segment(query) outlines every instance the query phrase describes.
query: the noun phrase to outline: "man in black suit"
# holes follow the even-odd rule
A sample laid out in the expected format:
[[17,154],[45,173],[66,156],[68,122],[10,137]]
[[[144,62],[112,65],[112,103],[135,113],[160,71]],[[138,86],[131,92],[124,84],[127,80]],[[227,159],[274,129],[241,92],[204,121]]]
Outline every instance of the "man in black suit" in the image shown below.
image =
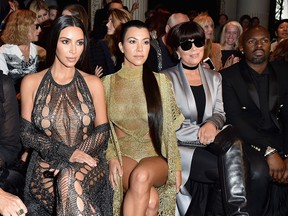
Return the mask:
[[[286,209],[287,197],[288,169],[288,66],[286,63],[274,62],[269,63],[270,45],[270,36],[268,30],[261,26],[250,29],[243,33],[242,42],[244,57],[241,61],[221,71],[222,77],[224,107],[228,124],[232,124],[238,131],[245,143],[244,148],[245,154],[249,168],[247,187],[247,197],[248,209],[250,216],[269,215],[287,215]],[[281,198],[286,196],[282,203]],[[275,214],[272,214],[273,211],[279,211]]]

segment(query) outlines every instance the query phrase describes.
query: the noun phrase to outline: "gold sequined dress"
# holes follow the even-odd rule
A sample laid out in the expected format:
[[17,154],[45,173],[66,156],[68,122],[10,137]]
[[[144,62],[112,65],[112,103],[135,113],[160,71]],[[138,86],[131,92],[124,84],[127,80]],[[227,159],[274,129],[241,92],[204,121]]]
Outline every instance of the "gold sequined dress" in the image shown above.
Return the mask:
[[[142,67],[132,69],[124,66],[117,73],[107,76],[103,79],[104,89],[105,87],[108,114],[112,135],[108,143],[108,148],[106,152],[106,157],[108,161],[116,157],[122,165],[122,156],[128,156],[138,161],[145,157],[153,156],[157,155],[153,147],[151,139],[146,136],[149,132],[147,108],[142,80]],[[171,216],[175,214],[176,195],[175,180],[175,174],[177,170],[181,170],[180,158],[177,144],[175,131],[180,125],[184,119],[178,108],[174,98],[170,81],[162,74],[155,74],[160,90],[162,100],[163,112],[163,123],[162,144],[161,148],[162,154],[167,160],[169,169],[167,183],[158,189],[160,197],[160,206],[158,215]],[[123,198],[123,191],[122,184],[118,185],[122,185],[114,191],[113,215],[120,215],[120,209]],[[128,135],[118,139],[114,130],[115,125]]]

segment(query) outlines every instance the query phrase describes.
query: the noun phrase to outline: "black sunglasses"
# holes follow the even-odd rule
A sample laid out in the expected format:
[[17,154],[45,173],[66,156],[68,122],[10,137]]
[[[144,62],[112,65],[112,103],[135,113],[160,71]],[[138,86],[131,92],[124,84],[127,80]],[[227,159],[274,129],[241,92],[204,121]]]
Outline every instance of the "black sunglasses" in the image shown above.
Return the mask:
[[37,31],[40,27],[41,29],[41,25],[39,24],[35,24],[35,28]]
[[204,46],[204,41],[202,39],[198,38],[194,39],[190,39],[180,43],[180,46],[183,51],[186,51],[191,49],[193,43],[197,48],[203,47],[201,46]]

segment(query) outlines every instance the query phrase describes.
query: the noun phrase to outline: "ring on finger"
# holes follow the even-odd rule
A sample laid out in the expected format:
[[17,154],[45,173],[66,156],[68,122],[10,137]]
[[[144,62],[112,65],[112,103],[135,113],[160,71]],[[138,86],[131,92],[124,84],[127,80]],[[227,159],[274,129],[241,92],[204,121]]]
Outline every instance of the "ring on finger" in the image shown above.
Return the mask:
[[24,214],[24,210],[22,209],[20,209],[17,213],[17,215],[21,215]]

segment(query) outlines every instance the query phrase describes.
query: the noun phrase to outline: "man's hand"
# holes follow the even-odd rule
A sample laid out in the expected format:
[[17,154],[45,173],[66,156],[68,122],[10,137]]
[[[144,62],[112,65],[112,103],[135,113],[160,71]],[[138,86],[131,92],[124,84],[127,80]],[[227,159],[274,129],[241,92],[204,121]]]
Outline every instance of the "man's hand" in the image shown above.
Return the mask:
[[283,175],[282,178],[282,183],[288,184],[288,159],[287,157],[284,161],[285,166],[285,170]]
[[285,170],[285,166],[284,162],[280,156],[276,151],[275,153],[271,155],[266,158],[269,168],[269,173],[272,178],[276,181],[280,183],[282,182],[282,178]]

